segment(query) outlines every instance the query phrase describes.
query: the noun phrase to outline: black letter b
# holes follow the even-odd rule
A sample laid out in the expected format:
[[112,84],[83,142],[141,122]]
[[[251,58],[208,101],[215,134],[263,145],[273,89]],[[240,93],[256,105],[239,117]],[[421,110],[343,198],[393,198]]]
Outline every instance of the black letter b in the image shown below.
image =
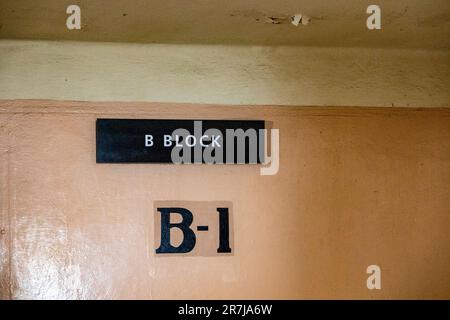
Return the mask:
[[[156,209],[161,213],[161,242],[160,247],[156,249],[156,253],[186,253],[191,251],[195,247],[196,241],[196,237],[194,231],[190,228],[189,228],[193,221],[193,214],[188,210],[184,208],[160,208]],[[171,246],[170,235],[170,229],[174,227],[179,228],[183,233],[183,240],[181,244],[177,247]],[[179,223],[170,223],[170,213],[179,213],[182,217],[182,221]]]

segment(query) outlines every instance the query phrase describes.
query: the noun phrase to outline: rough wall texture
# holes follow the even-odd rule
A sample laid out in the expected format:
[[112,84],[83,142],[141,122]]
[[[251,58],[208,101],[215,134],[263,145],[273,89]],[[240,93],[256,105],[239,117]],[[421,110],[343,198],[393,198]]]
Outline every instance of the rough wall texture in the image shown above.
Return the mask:
[[9,121],[10,116],[3,114],[0,117],[0,299],[5,299],[10,297],[10,274],[11,276],[10,267],[10,238],[11,234],[9,226],[9,205],[10,201],[9,196],[9,179],[8,175],[9,169],[9,128],[7,124]]
[[12,41],[2,40],[0,44],[0,99],[50,99],[88,101],[134,101],[235,104],[316,106],[448,107],[450,99],[450,51],[430,51],[342,48],[262,47],[209,45],[156,45],[29,41]]
[[[1,221],[6,233],[1,235],[1,296],[16,298],[450,298],[450,195],[450,109],[296,108],[125,103],[89,103],[34,101],[2,101],[0,105]],[[281,130],[280,171],[276,176],[260,176],[257,166],[101,165],[95,164],[95,119],[100,117],[155,118],[189,118],[193,115],[204,118],[264,118]],[[153,200],[215,200],[232,200],[234,212],[235,255],[230,257],[175,257],[155,259],[153,237]],[[377,263],[382,269],[382,291],[369,291],[366,287],[366,266]]]
[[[446,0],[377,0],[376,4],[382,8],[382,32],[374,32],[366,28],[366,10],[371,2],[356,0],[340,0],[336,1],[322,0],[245,0],[192,0],[188,1],[142,0],[113,1],[109,0],[76,0],[81,9],[82,29],[75,32],[67,30],[65,23],[65,8],[73,2],[58,0],[1,0],[0,5],[0,20],[2,24],[0,31],[0,38],[27,39],[36,39],[114,42],[149,43],[264,45],[278,46],[282,45],[332,47],[340,46],[351,47],[361,47],[450,49],[450,2]],[[295,13],[301,13],[313,18],[307,27],[294,27],[289,19]],[[277,24],[271,24],[269,17],[275,17]],[[45,17],[45,21],[39,17]]]

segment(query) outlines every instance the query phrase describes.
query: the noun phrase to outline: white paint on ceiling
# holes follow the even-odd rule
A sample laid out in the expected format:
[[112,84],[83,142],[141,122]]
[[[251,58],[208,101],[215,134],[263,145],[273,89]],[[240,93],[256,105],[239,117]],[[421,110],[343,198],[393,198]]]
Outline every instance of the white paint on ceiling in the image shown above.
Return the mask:
[[[154,43],[264,45],[285,45],[331,47],[370,47],[395,48],[450,49],[450,0],[376,0],[382,10],[382,30],[369,31],[366,27],[366,8],[375,1],[349,0],[309,0],[305,1],[293,0],[139,0],[120,1],[116,0],[80,0],[74,1],[62,0],[1,0],[0,5],[0,38],[19,39],[73,40],[94,41]],[[67,6],[73,3],[79,4],[82,11],[82,30],[67,30],[65,23]],[[305,14],[313,19],[307,26],[294,27],[290,22],[289,17],[297,13]],[[266,23],[274,19],[280,23]]]

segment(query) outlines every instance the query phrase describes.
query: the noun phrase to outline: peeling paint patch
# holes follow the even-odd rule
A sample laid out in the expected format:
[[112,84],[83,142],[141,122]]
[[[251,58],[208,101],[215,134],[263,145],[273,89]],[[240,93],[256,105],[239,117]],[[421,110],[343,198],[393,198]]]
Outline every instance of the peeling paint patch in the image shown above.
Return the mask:
[[295,26],[299,26],[300,24],[304,25],[308,25],[312,18],[306,15],[300,14],[302,13],[298,13],[291,16],[291,23]]
[[268,16],[267,18],[266,16],[264,21],[267,23],[275,24],[279,24],[283,23],[287,21],[287,18],[283,16],[278,16],[280,17],[274,16]]

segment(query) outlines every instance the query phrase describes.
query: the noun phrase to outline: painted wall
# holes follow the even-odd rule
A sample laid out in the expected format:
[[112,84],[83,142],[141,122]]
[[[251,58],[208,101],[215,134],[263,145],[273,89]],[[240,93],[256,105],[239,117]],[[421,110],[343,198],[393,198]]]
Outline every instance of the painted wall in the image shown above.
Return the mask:
[[450,98],[450,52],[351,48],[252,47],[240,46],[112,44],[103,43],[14,41],[2,40],[0,44],[0,99],[47,99],[97,101],[135,101],[233,104],[316,106],[449,107]]
[[[3,257],[2,296],[16,298],[449,298],[450,260],[450,195],[450,109],[416,111],[411,109],[235,107],[130,103],[72,103],[36,101],[18,101],[0,103],[2,175],[2,251]],[[100,117],[151,118],[190,118],[193,114],[206,118],[265,118],[281,131],[280,170],[276,176],[260,176],[258,166],[189,166],[136,164],[116,165],[95,163],[95,119]],[[233,201],[235,254],[230,257],[154,257],[153,202],[157,200]],[[366,268],[373,263],[382,267],[382,291],[371,291],[366,288]]]
[[[449,105],[449,78],[448,52],[326,48],[135,45],[12,41],[0,41],[0,281],[0,298],[449,298],[450,224],[450,109],[371,108],[367,106],[441,107]],[[202,118],[261,118],[272,122],[281,134],[280,172],[275,176],[260,176],[257,166],[99,165],[95,164],[95,119],[99,117],[141,118],[191,118],[193,114]],[[234,257],[155,258],[153,254],[153,204],[154,200],[224,200],[233,202],[235,247]],[[382,269],[382,291],[369,291],[366,287],[366,266],[378,263]],[[245,104],[256,106],[231,106],[147,103],[137,101]],[[90,102],[18,100],[14,99],[86,100]],[[260,104],[298,105],[271,108]]]

